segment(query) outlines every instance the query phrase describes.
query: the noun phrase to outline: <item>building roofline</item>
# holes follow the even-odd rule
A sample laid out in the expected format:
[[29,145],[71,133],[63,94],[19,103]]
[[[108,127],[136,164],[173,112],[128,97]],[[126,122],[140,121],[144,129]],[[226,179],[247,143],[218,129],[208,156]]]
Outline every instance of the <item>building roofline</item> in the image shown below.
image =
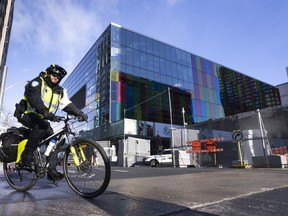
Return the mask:
[[216,62],[207,58],[191,52],[175,46],[176,45],[169,44],[158,39],[156,39],[150,36],[148,36],[144,34],[131,29],[127,28],[115,23],[111,22],[105,30],[104,33],[110,24],[111,25],[128,30],[137,34],[139,34],[156,41],[160,42],[169,46],[171,46],[180,50],[196,56],[211,62],[221,67],[224,67],[228,69],[232,70],[245,76],[249,77],[253,79],[261,82],[264,83],[268,84],[268,85],[276,87],[277,86],[268,83],[256,78],[234,69],[224,65]]

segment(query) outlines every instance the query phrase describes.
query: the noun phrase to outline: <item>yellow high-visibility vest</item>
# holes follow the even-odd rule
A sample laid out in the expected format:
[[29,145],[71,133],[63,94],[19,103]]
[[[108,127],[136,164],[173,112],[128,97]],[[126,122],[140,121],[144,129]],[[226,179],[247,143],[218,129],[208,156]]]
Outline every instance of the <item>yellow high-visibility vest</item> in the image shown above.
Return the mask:
[[[52,113],[58,108],[61,98],[62,95],[58,92],[56,93],[55,91],[53,94],[52,88],[49,87],[42,77],[40,77],[41,81],[41,98],[45,106],[48,108],[49,112],[53,112]],[[27,99],[24,95],[23,99],[27,101],[27,109],[25,112],[25,114],[31,113],[32,112],[38,114],[42,117],[43,117],[41,114],[37,113],[35,109],[32,107],[31,106],[27,100]]]

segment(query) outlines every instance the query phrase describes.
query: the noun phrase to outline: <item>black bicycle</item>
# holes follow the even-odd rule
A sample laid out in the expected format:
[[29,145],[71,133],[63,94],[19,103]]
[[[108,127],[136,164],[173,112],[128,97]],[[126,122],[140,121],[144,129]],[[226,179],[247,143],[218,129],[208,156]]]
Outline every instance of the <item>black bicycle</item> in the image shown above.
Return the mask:
[[31,167],[23,166],[20,161],[20,153],[24,150],[27,140],[22,140],[18,146],[18,157],[15,162],[7,163],[3,162],[4,175],[9,185],[17,191],[27,191],[33,187],[39,178],[43,178],[46,174],[48,169],[49,161],[45,161],[45,157],[41,147],[48,144],[51,139],[56,138],[57,141],[53,149],[50,153],[54,150],[60,149],[67,145],[64,149],[64,155],[60,164],[63,166],[63,170],[64,176],[68,184],[74,192],[81,196],[89,198],[96,197],[102,194],[106,189],[110,181],[111,173],[111,169],[109,160],[105,152],[98,142],[84,138],[78,138],[70,125],[71,121],[76,118],[68,115],[61,120],[65,125],[58,131],[41,142],[39,144],[37,149],[34,153],[35,161],[35,166]]

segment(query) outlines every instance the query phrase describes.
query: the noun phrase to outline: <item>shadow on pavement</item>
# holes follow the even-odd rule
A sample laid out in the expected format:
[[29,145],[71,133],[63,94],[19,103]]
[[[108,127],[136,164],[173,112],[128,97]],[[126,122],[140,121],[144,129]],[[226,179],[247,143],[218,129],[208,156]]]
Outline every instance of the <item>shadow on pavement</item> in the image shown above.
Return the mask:
[[186,216],[190,215],[194,216],[216,216],[215,214],[207,213],[187,208],[187,207],[172,203],[149,199],[113,192],[106,191],[102,196],[95,199],[86,199],[87,201],[108,214],[112,216],[126,215],[141,216],[175,216]]

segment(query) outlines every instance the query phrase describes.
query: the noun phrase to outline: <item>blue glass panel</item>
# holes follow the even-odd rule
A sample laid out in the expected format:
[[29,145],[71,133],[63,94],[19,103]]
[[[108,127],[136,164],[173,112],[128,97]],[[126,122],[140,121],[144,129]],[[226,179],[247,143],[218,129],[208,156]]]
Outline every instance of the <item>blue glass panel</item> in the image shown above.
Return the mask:
[[159,42],[155,40],[154,39],[152,43],[153,51],[153,55],[157,56],[161,55],[159,53]]
[[146,38],[146,49],[147,53],[152,54],[153,52],[153,47],[152,43],[153,43],[151,39],[150,38]]
[[205,63],[205,69],[206,73],[211,74],[210,66],[210,62],[206,60]]
[[173,86],[173,78],[169,76],[167,76],[167,84],[171,86]]
[[121,28],[119,28],[112,26],[111,29],[112,34],[111,32],[111,38],[113,42],[119,43],[119,40]]
[[176,77],[174,78],[178,77],[177,72],[177,64],[173,62],[172,61],[171,67],[172,65],[172,77]]
[[204,101],[200,101],[201,111],[201,116],[207,116],[205,102]]
[[209,104],[210,108],[210,115],[211,119],[215,119],[215,108],[213,103],[211,103]]
[[188,77],[189,72],[189,68],[187,67],[183,67],[183,79],[186,81],[192,81],[190,80],[189,79],[189,75]]
[[196,69],[197,68],[196,65],[196,56],[192,54],[190,55],[191,63],[192,68]]
[[202,78],[203,86],[207,86],[208,85],[207,82],[207,76],[208,74],[202,72]]
[[216,76],[214,79],[215,83],[214,81],[215,87],[215,89],[219,91],[220,91],[220,87],[219,80]]
[[196,57],[196,67],[197,71],[202,71],[201,64],[201,58],[197,56]]
[[176,52],[176,60],[177,64],[182,64],[181,50],[177,49],[175,50]]
[[133,48],[139,50],[140,48],[140,39],[139,34],[135,33],[133,33]]
[[198,74],[197,70],[193,68],[192,71],[193,78],[193,82],[198,84],[199,83],[198,78]]
[[127,73],[125,72],[127,72],[126,65],[127,64],[122,63],[121,62],[119,71]]
[[109,92],[111,93],[111,100],[113,101],[117,101],[117,97],[118,97],[117,93],[113,91]]
[[177,78],[183,80],[184,79],[183,74],[182,66],[179,64],[177,64],[177,70],[176,68],[177,72]]
[[166,76],[165,64],[165,60],[161,58],[158,60],[160,60],[159,63],[159,70],[161,71],[158,71],[162,74],[165,74]]
[[139,48],[142,52],[146,52],[146,37],[145,37],[141,35],[138,37],[140,37],[140,41]]
[[127,31],[121,28],[120,31],[120,44],[126,45],[126,38],[125,34],[127,34],[125,32]]
[[215,110],[214,108],[215,117],[218,118],[220,117],[219,110],[219,105],[214,105]]
[[134,74],[133,69],[133,67],[129,65],[127,65],[126,68],[126,73],[130,74]]
[[167,84],[167,76],[166,75],[162,75],[160,76],[161,80],[161,83]]
[[194,91],[195,99],[201,100],[200,99],[200,94],[199,89],[199,85],[195,84],[194,85]]
[[141,52],[140,53],[140,67],[143,69],[147,69],[147,57],[145,53]]
[[126,63],[129,65],[133,65],[133,52],[131,48],[127,48],[126,51]]
[[159,43],[159,54],[162,59],[166,58],[165,57],[165,45],[163,43]]
[[142,70],[141,69],[137,67],[133,67],[133,70],[134,74],[133,72],[134,76],[140,77],[141,75],[142,77]]
[[160,71],[160,62],[159,57],[153,56],[153,70],[155,73],[159,73]]
[[111,114],[110,112],[111,121],[114,122],[118,120],[120,120],[120,118],[117,118],[117,115],[119,112],[117,108],[119,107],[117,105],[119,104],[115,102],[111,102]]
[[[191,110],[192,108],[191,112],[192,114],[196,114],[194,112],[196,109],[196,104],[194,99],[192,99],[191,102]],[[192,113],[192,111],[193,111],[193,112]]]
[[199,92],[200,98],[199,96],[200,100],[204,100],[204,91],[203,86],[199,85]]
[[167,76],[173,77],[172,76],[172,65],[170,61],[165,61],[165,67]]
[[154,80],[154,73],[151,71],[147,71],[149,81],[150,80]]
[[125,34],[126,38],[126,46],[127,46],[132,48],[133,40],[133,36],[131,31],[126,30],[126,36]]
[[209,120],[211,117],[210,104],[210,103],[205,102],[206,113],[205,111],[206,115],[206,116]]
[[144,78],[148,78],[148,75],[146,70],[141,69],[141,71],[140,69],[141,75],[140,76]]
[[147,68],[149,71],[153,71],[153,56],[148,54],[147,57]]
[[207,87],[203,87],[204,96],[204,100],[208,102],[210,101],[209,95],[209,91]]
[[118,82],[112,81],[111,79],[111,90],[113,91],[117,91],[118,89]]
[[158,73],[154,73],[154,79],[156,82],[160,82],[160,74]]
[[171,52],[171,47],[167,45],[165,45],[165,58],[170,61],[171,61],[172,57]]
[[171,61],[173,62],[177,62],[176,53],[176,49],[177,48],[171,47]]

